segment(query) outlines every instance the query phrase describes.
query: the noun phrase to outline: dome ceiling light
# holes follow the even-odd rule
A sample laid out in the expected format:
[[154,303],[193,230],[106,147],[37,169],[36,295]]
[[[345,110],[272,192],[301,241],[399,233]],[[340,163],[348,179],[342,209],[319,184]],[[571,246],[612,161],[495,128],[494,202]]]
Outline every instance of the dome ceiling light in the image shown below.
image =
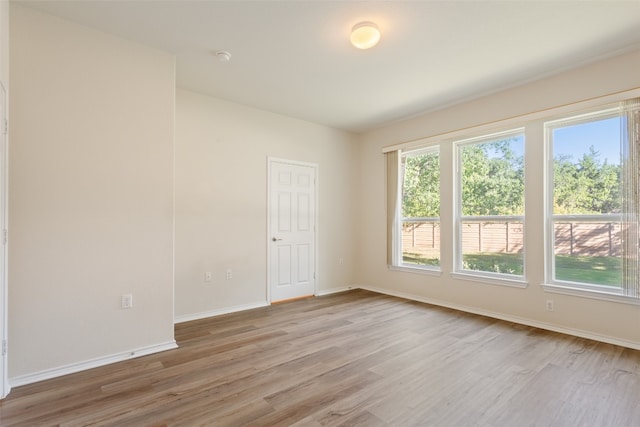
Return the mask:
[[351,43],[358,49],[368,49],[374,46],[379,42],[381,34],[377,25],[372,22],[360,22],[353,27],[350,38]]

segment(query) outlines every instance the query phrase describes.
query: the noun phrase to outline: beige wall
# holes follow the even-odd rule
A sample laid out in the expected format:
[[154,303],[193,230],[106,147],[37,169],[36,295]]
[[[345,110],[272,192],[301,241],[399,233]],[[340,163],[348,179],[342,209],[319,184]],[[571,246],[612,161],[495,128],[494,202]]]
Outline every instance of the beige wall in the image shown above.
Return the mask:
[[[268,156],[319,164],[318,291],[324,294],[353,284],[353,217],[358,158],[354,135],[185,91],[174,100],[174,60],[170,56],[19,6],[12,7],[12,73],[20,76],[11,83],[15,95],[11,105],[14,149],[11,154],[11,200],[10,305],[11,379],[17,384],[116,359],[131,350],[155,348],[172,342],[174,317],[172,221],[175,208],[175,317],[180,320],[266,303],[266,177]],[[134,309],[119,309],[121,294],[133,293]],[[214,272],[214,281],[204,284],[204,271]],[[175,205],[172,201],[173,160],[175,164]],[[175,159],[173,151],[174,104],[176,128]],[[225,269],[233,269],[233,280],[224,280]]]
[[[636,306],[545,292],[541,288],[544,278],[543,239],[543,186],[544,166],[542,154],[542,134],[526,143],[532,147],[527,149],[527,248],[526,265],[529,287],[522,289],[458,280],[451,278],[452,233],[453,197],[451,178],[443,176],[443,185],[450,190],[442,193],[443,274],[439,277],[388,270],[386,264],[385,206],[384,195],[385,185],[383,147],[525,114],[608,94],[640,87],[640,52],[635,52],[557,75],[540,81],[397,123],[363,135],[360,145],[361,172],[359,178],[357,253],[357,283],[363,286],[492,315],[605,339],[633,346],[640,347],[640,306]],[[453,164],[453,151],[450,143],[441,148],[442,163]],[[545,299],[554,299],[555,312],[545,312]]]
[[[6,92],[9,90],[9,1],[0,1],[0,81]],[[7,274],[6,267],[6,256],[7,250],[5,245],[0,252],[0,274],[2,279],[0,281],[0,338],[4,341],[7,337],[7,297],[6,280]],[[6,179],[8,175],[7,169],[6,152],[6,144],[0,150],[0,177],[0,185],[2,189],[0,196],[2,200],[0,203],[0,218],[4,218],[6,228]],[[7,361],[7,356],[1,358],[0,363],[0,397],[4,397],[9,390],[9,387],[6,381],[6,374],[8,366]],[[4,115],[8,115],[8,91],[6,94],[5,103],[2,107],[3,114],[0,114],[0,120]],[[2,135],[0,130],[0,140],[7,144],[8,139],[8,135]],[[1,130],[2,123],[0,123]]]
[[[353,281],[353,260],[354,186],[358,164],[357,147],[354,137],[347,133],[186,91],[178,90],[176,107],[176,193],[175,197],[176,227],[176,319],[181,320],[213,314],[230,309],[259,305],[266,303],[267,235],[267,156],[319,164],[318,290],[322,292],[347,288]],[[203,283],[204,274],[207,270],[213,273],[212,283]],[[233,279],[225,280],[225,269],[233,269]],[[338,262],[341,257],[345,260],[342,266]]]
[[9,1],[0,1],[0,79],[3,83],[8,82],[9,74],[8,76],[9,70]]
[[[17,382],[29,381],[28,376],[62,368],[73,369],[119,357],[129,357],[129,351],[152,349],[173,344],[173,259],[172,230],[174,99],[174,57],[11,3],[11,87],[10,218],[9,335],[10,349],[9,376]],[[133,293],[134,309],[120,309],[120,295]]]

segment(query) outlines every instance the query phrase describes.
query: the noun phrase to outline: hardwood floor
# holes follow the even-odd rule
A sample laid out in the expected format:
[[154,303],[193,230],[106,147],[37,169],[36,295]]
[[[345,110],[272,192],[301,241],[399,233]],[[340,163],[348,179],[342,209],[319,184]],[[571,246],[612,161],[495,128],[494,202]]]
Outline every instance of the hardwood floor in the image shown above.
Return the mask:
[[214,426],[640,426],[640,352],[624,348],[359,290],[330,296],[313,298],[176,325],[176,338],[181,348],[14,389],[0,405],[0,426],[60,425],[65,426]]

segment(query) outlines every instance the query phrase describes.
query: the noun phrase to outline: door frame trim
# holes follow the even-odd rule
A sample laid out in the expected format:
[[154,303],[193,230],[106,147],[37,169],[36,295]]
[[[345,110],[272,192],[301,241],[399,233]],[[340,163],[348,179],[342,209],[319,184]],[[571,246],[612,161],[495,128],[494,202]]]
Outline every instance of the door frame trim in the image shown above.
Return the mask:
[[318,283],[320,275],[318,272],[319,260],[319,232],[320,228],[319,219],[319,164],[267,156],[267,184],[266,211],[267,216],[265,241],[266,243],[266,300],[269,305],[272,303],[271,288],[271,249],[273,246],[269,244],[271,225],[271,175],[273,163],[281,163],[299,166],[312,167],[314,174],[314,201],[315,205],[314,214],[314,221],[315,225],[314,238],[314,296],[318,295]]

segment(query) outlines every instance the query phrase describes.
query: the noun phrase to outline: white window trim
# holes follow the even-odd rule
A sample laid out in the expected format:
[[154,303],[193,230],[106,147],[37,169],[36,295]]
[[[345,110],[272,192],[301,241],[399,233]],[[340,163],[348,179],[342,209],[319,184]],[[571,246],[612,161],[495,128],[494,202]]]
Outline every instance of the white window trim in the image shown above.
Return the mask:
[[439,267],[431,266],[432,267],[426,266],[421,266],[415,265],[403,264],[396,266],[397,265],[388,266],[389,270],[394,271],[413,273],[434,276],[441,276],[442,272]]
[[569,285],[573,282],[561,282],[567,284],[563,285],[548,283],[541,284],[544,291],[554,293],[581,297],[612,302],[636,305],[640,305],[640,299],[624,295],[620,292],[606,291],[602,289],[597,289],[595,285],[591,287],[580,284],[576,287]]
[[433,144],[419,148],[411,150],[400,150],[400,156],[404,156],[413,157],[418,156],[423,154],[434,153],[434,152],[439,154],[440,150],[440,144]]
[[619,106],[613,107],[609,104],[595,107],[590,111],[582,114],[578,113],[573,115],[567,113],[563,117],[543,121],[545,151],[546,155],[545,218],[545,243],[544,247],[545,283],[541,284],[542,288],[548,292],[585,297],[602,300],[640,305],[640,300],[624,295],[624,290],[620,288],[615,288],[608,286],[555,279],[555,231],[554,224],[561,219],[569,220],[576,219],[587,220],[591,219],[596,220],[600,219],[621,220],[621,215],[617,214],[588,215],[554,214],[553,209],[554,181],[554,167],[553,142],[551,137],[553,130],[563,125],[570,125],[584,124],[596,120],[600,120],[615,117],[623,111]]
[[452,277],[463,280],[468,280],[491,284],[522,288],[526,288],[528,284],[526,277],[526,254],[524,250],[526,242],[523,246],[523,275],[515,275],[504,273],[497,273],[464,269],[463,267],[462,222],[467,221],[501,221],[507,219],[517,219],[522,222],[525,228],[525,215],[517,215],[467,216],[462,216],[462,182],[460,174],[462,169],[462,161],[461,150],[464,146],[486,142],[491,142],[497,139],[513,136],[526,136],[525,126],[520,126],[514,128],[453,141],[455,156],[454,186],[455,192],[454,227],[454,245]]
[[520,288],[527,288],[529,283],[526,280],[524,276],[512,275],[499,273],[495,273],[471,270],[461,270],[459,271],[451,272],[451,277],[461,280],[466,280],[488,284]]
[[[393,265],[388,266],[389,270],[422,274],[436,276],[440,276],[442,272],[441,265],[437,266],[433,266],[413,264],[403,263],[402,227],[405,217],[402,216],[402,200],[400,200],[397,207],[399,220],[397,225],[398,231],[396,234],[396,243],[395,247],[397,250],[394,256],[394,261]],[[424,154],[437,153],[440,158],[440,144],[438,143],[408,151],[399,151],[399,158],[418,156]],[[399,186],[402,192],[404,185],[403,179],[399,179]],[[440,216],[437,216],[438,222],[440,222]],[[401,174],[401,168],[397,173]],[[442,174],[442,164],[440,171]],[[440,251],[440,258],[442,254]]]

